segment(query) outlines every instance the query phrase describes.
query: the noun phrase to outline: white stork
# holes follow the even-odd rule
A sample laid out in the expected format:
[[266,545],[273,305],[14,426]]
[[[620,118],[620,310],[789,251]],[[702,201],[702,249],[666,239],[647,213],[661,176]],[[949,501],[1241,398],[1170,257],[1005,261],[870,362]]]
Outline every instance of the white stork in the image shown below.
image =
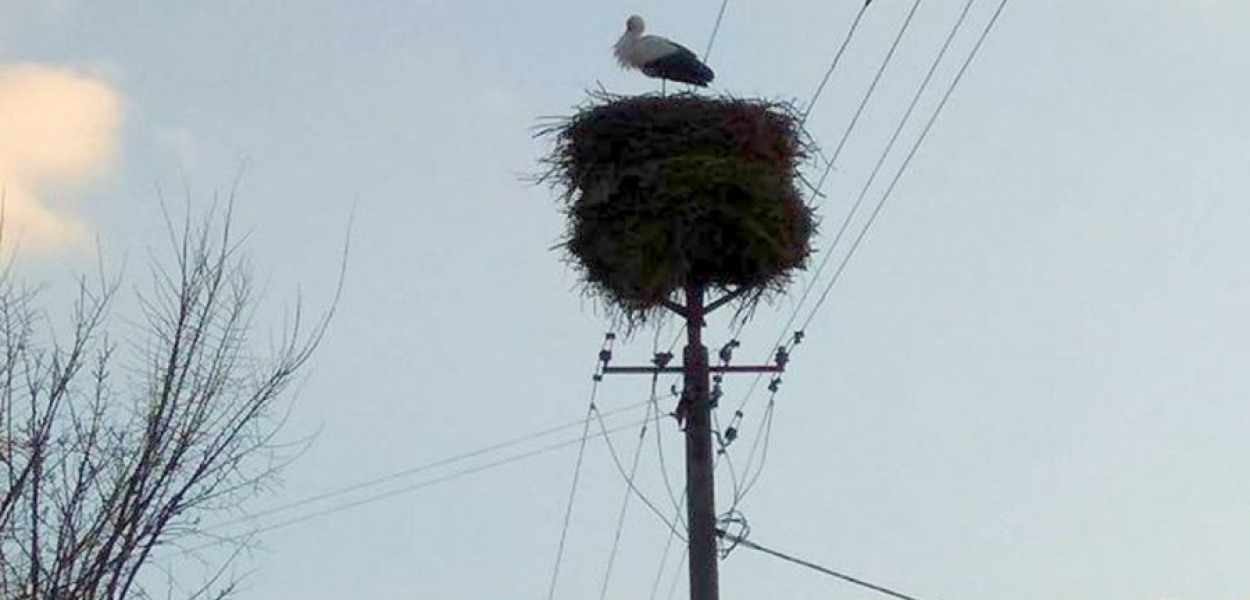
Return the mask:
[[643,35],[645,25],[641,16],[633,15],[628,18],[625,32],[615,44],[614,54],[623,67],[639,69],[647,76],[705,87],[714,79],[714,72],[706,65],[690,50],[683,46],[665,38],[653,35]]

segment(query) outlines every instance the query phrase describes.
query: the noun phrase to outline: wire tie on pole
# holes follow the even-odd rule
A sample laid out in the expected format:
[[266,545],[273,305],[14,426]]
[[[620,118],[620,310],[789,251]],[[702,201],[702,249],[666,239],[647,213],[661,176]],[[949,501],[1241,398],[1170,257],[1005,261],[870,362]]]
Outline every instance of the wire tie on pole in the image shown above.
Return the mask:
[[781,377],[775,377],[769,382],[768,390],[773,393],[776,393],[782,381]]
[[779,369],[784,369],[789,359],[789,352],[783,345],[776,350],[775,362]]

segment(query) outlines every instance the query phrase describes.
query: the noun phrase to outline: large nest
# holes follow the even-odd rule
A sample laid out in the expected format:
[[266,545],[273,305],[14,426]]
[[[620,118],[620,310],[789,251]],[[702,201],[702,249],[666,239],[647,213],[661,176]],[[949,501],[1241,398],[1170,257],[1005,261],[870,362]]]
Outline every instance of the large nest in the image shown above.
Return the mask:
[[590,105],[544,131],[557,137],[545,178],[562,188],[569,228],[563,246],[592,292],[633,325],[643,321],[677,292],[692,284],[739,295],[739,311],[752,308],[762,296],[783,289],[793,269],[805,266],[815,225],[812,210],[803,200],[797,187],[799,163],[805,158],[807,148],[795,110],[789,104],[729,98],[708,98],[690,94],[625,97],[595,94]]

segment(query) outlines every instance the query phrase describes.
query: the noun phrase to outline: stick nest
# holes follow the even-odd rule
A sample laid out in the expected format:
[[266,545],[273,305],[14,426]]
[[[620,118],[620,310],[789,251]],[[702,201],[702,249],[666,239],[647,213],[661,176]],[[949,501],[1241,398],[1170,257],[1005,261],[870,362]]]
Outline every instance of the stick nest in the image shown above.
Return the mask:
[[783,290],[794,269],[805,266],[815,228],[813,212],[803,200],[797,186],[799,165],[808,153],[795,110],[790,104],[729,98],[708,98],[690,94],[624,97],[595,93],[589,106],[543,131],[557,139],[542,178],[562,190],[569,227],[561,246],[578,269],[590,295],[603,299],[610,310],[632,324],[642,323],[678,291],[692,284],[726,292],[739,292],[739,314],[752,309],[761,297]]

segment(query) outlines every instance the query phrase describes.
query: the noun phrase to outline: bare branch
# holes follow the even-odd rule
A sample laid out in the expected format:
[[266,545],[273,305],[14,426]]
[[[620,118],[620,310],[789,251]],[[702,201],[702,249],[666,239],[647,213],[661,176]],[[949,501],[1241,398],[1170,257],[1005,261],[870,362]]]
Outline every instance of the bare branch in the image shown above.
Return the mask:
[[[214,539],[198,527],[202,520],[221,511],[236,511],[240,503],[264,488],[283,464],[275,438],[288,413],[282,404],[325,334],[342,292],[351,230],[346,238],[335,293],[328,310],[309,326],[297,302],[273,354],[263,359],[252,348],[256,303],[250,262],[232,225],[235,189],[220,207],[215,203],[201,219],[173,217],[162,197],[159,202],[170,238],[166,260],[154,255],[150,269],[153,287],[137,295],[142,317],[140,335],[119,346],[107,333],[110,310],[121,280],[105,276],[102,263],[96,279],[80,278],[67,338],[41,334],[40,323],[52,330],[52,320],[37,309],[38,292],[15,285],[7,272],[0,276],[0,598],[147,598],[157,569],[172,574],[170,559],[206,560],[191,552],[161,552],[165,549],[196,548],[195,540]],[[211,567],[205,581],[181,593],[187,599],[221,599],[238,589],[231,565],[251,539],[234,537],[224,540],[235,548]],[[125,368],[121,348],[138,350],[142,368]]]

